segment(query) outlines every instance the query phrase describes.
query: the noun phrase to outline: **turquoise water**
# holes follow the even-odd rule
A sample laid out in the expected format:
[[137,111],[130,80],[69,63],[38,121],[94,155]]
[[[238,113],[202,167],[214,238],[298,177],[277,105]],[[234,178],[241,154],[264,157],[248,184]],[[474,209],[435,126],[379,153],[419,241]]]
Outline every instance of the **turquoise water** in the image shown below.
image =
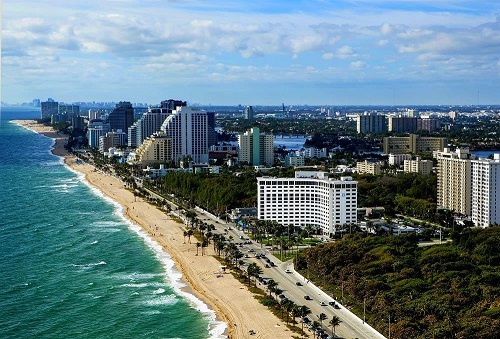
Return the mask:
[[0,123],[0,214],[0,338],[198,338],[221,337],[225,325],[214,320],[214,314],[199,300],[181,290],[184,285],[169,256],[138,227],[125,220],[120,206],[107,199],[98,191],[88,186],[82,177],[68,169],[59,158],[49,153],[54,141],[8,122],[9,119],[39,117],[39,111],[3,108]]

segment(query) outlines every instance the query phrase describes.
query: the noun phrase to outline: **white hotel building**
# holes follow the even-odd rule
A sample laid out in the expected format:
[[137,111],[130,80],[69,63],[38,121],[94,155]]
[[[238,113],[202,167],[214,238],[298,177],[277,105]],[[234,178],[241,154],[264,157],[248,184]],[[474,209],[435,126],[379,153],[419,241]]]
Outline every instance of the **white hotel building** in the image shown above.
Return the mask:
[[295,173],[295,178],[258,177],[258,220],[273,220],[283,225],[291,225],[304,227],[308,225],[319,226],[324,235],[332,235],[341,225],[357,224],[357,182],[350,177],[343,177],[339,180],[329,180],[326,172],[315,172],[304,171]]

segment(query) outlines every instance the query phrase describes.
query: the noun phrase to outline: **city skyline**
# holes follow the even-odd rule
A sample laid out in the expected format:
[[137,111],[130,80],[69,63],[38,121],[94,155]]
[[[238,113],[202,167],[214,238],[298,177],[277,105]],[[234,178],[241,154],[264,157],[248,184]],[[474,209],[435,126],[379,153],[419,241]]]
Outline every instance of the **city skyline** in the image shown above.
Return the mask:
[[2,102],[23,102],[51,97],[63,102],[86,101],[126,101],[156,103],[167,98],[181,98],[191,103],[232,105],[329,104],[333,105],[500,104],[500,5],[490,1],[302,1],[255,1],[251,3],[240,1],[218,1],[214,3],[199,1],[144,1],[132,0],[71,2],[51,1],[49,5],[31,0],[16,1],[5,0],[2,7]]

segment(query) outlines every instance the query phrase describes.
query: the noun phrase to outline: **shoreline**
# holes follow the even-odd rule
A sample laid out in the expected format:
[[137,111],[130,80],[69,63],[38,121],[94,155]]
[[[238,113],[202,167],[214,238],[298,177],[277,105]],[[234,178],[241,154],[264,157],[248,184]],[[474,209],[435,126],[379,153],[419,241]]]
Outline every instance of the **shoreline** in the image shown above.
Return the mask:
[[194,296],[203,302],[210,310],[198,310],[203,313],[214,312],[216,318],[212,322],[209,330],[214,330],[222,321],[226,326],[222,337],[235,338],[241,338],[250,337],[249,330],[256,332],[251,337],[262,338],[289,338],[296,334],[292,332],[268,309],[254,298],[252,293],[229,273],[221,275],[219,261],[213,256],[214,252],[211,246],[207,247],[207,256],[196,256],[196,241],[191,244],[183,242],[183,233],[185,225],[177,223],[169,216],[155,206],[148,203],[141,198],[134,197],[133,193],[123,187],[123,183],[115,177],[94,170],[93,166],[86,163],[77,162],[75,157],[67,152],[64,148],[67,135],[60,135],[50,127],[38,124],[33,120],[11,120],[16,124],[55,140],[51,153],[64,159],[64,163],[72,170],[82,174],[89,185],[97,189],[104,195],[120,205],[123,210],[123,216],[131,222],[141,228],[153,242],[161,246],[163,252],[169,255],[174,263],[174,267],[181,275],[180,281],[186,285],[179,288],[183,293],[182,297],[194,303],[188,296]]

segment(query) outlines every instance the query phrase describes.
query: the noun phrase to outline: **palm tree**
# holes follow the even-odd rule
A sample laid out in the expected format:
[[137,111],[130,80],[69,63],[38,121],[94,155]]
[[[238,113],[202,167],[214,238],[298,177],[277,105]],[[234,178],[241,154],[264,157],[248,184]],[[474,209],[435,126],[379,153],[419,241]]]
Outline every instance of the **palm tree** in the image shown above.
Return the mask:
[[314,339],[316,336],[316,328],[317,330],[320,326],[320,325],[317,321],[313,321],[311,327],[312,333],[313,331]]
[[188,237],[188,233],[189,232],[185,231],[183,233],[184,239],[184,243],[183,241],[184,245],[186,243],[185,239],[187,235]]
[[191,229],[190,229],[187,231],[188,241],[191,245],[190,237],[194,234],[194,231]]
[[335,336],[335,330],[336,326],[339,326],[341,322],[342,322],[338,316],[335,315],[334,314],[329,322],[329,323],[332,327],[332,331],[334,336]]
[[198,256],[198,250],[201,246],[201,244],[202,243],[198,242],[197,241],[196,246],[197,251],[196,256]]
[[322,321],[326,320],[327,318],[326,314],[322,313],[321,312],[318,316],[319,321],[320,319],[320,325],[322,328]]
[[278,283],[272,279],[270,279],[269,281],[268,279],[268,284],[267,284],[269,292],[269,296],[271,297],[271,292],[275,291],[274,290],[278,285]]
[[[299,307],[300,313],[301,316],[304,317],[311,313],[311,312],[310,308],[304,305]],[[302,322],[302,329],[303,331],[304,322]]]

